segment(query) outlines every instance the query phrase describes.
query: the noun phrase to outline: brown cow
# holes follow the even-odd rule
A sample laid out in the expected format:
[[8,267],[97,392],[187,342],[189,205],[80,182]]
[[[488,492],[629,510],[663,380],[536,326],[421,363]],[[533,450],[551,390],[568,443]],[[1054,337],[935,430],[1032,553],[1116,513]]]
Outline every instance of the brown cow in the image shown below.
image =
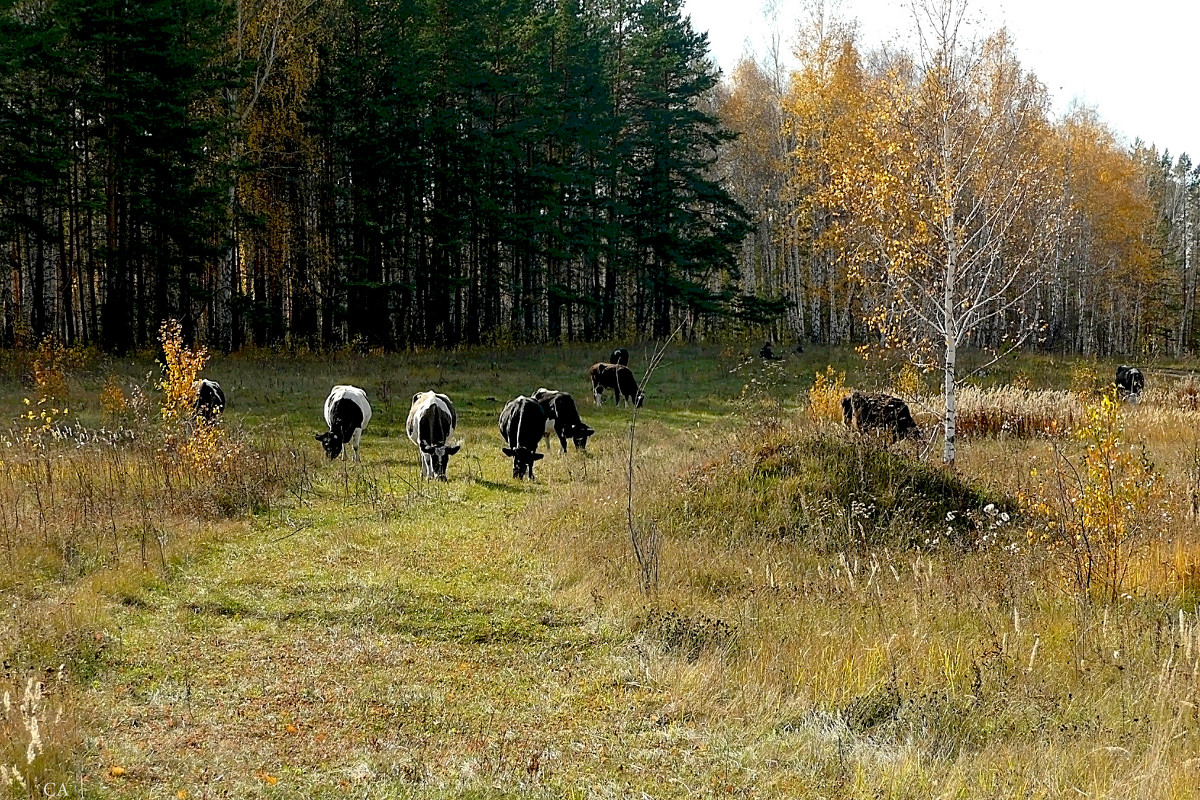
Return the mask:
[[921,434],[906,403],[899,398],[882,393],[868,394],[855,392],[842,400],[843,420],[846,426],[861,431],[876,429],[891,430],[893,442],[901,438],[921,439]]

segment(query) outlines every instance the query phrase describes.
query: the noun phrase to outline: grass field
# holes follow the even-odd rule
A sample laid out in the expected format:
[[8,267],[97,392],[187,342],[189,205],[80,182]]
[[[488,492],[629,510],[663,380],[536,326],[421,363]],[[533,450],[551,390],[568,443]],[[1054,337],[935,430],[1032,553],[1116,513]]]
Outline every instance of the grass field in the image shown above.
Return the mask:
[[[754,345],[673,346],[650,382],[637,426],[632,523],[644,562],[635,560],[626,500],[630,413],[591,406],[585,369],[611,348],[601,346],[322,356],[251,353],[215,359],[205,372],[223,383],[230,403],[224,424],[240,451],[213,470],[189,469],[159,436],[145,360],[82,359],[69,369],[52,425],[16,418],[38,407],[26,360],[8,353],[0,384],[0,417],[16,420],[0,448],[1,682],[9,698],[0,709],[1,797],[190,798],[225,797],[1046,797],[1200,797],[1200,556],[1193,505],[1200,479],[1199,415],[1190,405],[1185,362],[1150,375],[1150,397],[1116,410],[1148,492],[1128,491],[1118,598],[1073,585],[1045,532],[1064,458],[1084,465],[1084,443],[1071,436],[1016,435],[988,416],[1082,420],[1113,365],[1023,356],[979,378],[978,432],[963,439],[957,474],[933,465],[941,449],[850,435],[809,397],[815,374],[832,364],[858,389],[902,385],[915,406],[935,385],[846,351],[814,348],[774,365],[744,358]],[[599,431],[584,454],[544,447],[535,483],[513,481],[495,423],[504,401],[542,386],[574,392],[585,420]],[[412,393],[433,387],[455,399],[464,449],[450,461],[448,483],[424,482],[403,425]],[[334,382],[363,386],[375,409],[358,465],[322,458],[320,404]],[[107,415],[98,400],[106,385],[120,387],[129,407]],[[631,364],[640,375],[650,348],[636,347]],[[140,412],[131,384],[143,384],[148,402]]]

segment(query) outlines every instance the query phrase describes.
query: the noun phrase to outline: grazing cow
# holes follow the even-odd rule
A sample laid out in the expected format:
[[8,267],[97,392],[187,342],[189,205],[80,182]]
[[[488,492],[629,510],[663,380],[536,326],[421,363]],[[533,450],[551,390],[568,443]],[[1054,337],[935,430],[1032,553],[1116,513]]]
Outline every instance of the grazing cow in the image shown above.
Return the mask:
[[423,477],[447,480],[446,472],[449,458],[460,450],[461,442],[450,447],[446,442],[453,437],[457,418],[453,404],[448,396],[431,391],[425,391],[414,395],[406,424],[406,434],[419,449]]
[[772,348],[772,344],[768,339],[758,353],[761,359],[768,360],[781,360],[782,357],[774,355]]
[[886,429],[891,431],[893,442],[901,438],[921,439],[921,435],[906,403],[899,398],[882,393],[866,394],[855,392],[842,400],[843,419],[846,426],[862,431],[874,429]]
[[618,365],[627,366],[629,361],[629,353],[627,349],[623,348],[617,348],[612,352],[608,363],[612,363]]
[[1145,379],[1140,369],[1126,365],[1121,365],[1117,369],[1114,383],[1123,395],[1132,398],[1140,397],[1145,385]]
[[192,390],[194,395],[193,414],[210,422],[216,420],[223,412],[226,405],[226,399],[220,384],[210,379],[199,379],[192,384]]
[[611,389],[615,394],[617,405],[623,397],[627,404],[632,401],[638,408],[642,406],[644,396],[638,387],[632,371],[626,366],[609,363],[596,363],[589,369],[589,376],[592,383],[594,396],[597,406],[602,405],[602,397],[604,389]]
[[348,385],[338,385],[333,387],[324,405],[324,417],[330,431],[314,436],[321,443],[329,458],[334,459],[343,454],[344,446],[350,443],[353,447],[355,461],[359,461],[359,445],[362,431],[367,425],[371,417],[371,409],[364,391],[356,387]]
[[524,396],[519,396],[506,404],[499,418],[499,426],[502,437],[508,446],[501,449],[503,454],[514,459],[513,478],[523,479],[527,470],[530,480],[534,479],[533,463],[545,457],[536,451],[546,429],[546,415],[538,401]]
[[545,431],[546,438],[553,432],[558,435],[564,455],[567,451],[567,438],[572,438],[578,450],[586,450],[587,439],[596,431],[582,422],[575,401],[569,393],[540,388],[531,396],[541,407],[547,416]]

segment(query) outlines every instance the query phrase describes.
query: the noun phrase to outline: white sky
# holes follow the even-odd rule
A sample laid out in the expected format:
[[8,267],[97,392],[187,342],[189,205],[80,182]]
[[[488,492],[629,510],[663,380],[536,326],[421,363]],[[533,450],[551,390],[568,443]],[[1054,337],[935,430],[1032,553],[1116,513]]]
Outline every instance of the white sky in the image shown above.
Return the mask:
[[[1200,48],[1195,47],[1200,29],[1200,2],[1196,0],[1139,0],[1135,3],[1098,0],[970,0],[968,14],[983,18],[985,33],[1007,25],[1024,68],[1032,72],[1047,86],[1059,115],[1075,100],[1094,108],[1113,130],[1131,143],[1137,137],[1177,156],[1186,151],[1195,163],[1200,160],[1200,98],[1195,87],[1200,76]],[[684,13],[691,16],[694,29],[708,32],[712,56],[728,76],[743,53],[765,53],[772,24],[767,22],[760,0],[685,0]],[[897,39],[902,45],[910,39],[912,14],[903,0],[841,0],[840,16],[860,22],[862,50]],[[804,0],[778,0],[778,27],[788,53],[803,8]]]

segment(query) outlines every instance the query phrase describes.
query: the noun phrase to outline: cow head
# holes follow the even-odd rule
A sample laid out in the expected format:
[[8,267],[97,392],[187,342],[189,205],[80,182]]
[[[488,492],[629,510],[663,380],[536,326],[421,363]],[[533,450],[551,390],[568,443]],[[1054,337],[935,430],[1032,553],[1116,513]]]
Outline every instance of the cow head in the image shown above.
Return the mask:
[[440,480],[447,480],[446,472],[449,457],[455,455],[461,448],[461,443],[453,446],[427,444],[423,442],[420,446],[421,451],[428,456],[433,474]]
[[331,431],[323,433],[314,436],[314,438],[321,443],[327,455],[330,459],[336,459],[341,453],[343,448],[343,444],[337,434]]
[[574,443],[577,449],[585,451],[588,438],[595,434],[595,430],[585,424],[581,423],[568,431],[567,435],[573,438]]
[[847,396],[841,401],[841,405],[843,414],[843,423],[849,428],[853,419],[853,402],[851,397]]
[[514,459],[513,478],[523,479],[527,471],[531,479],[533,478],[533,462],[542,459],[544,455],[524,447],[502,449],[503,454]]
[[909,413],[904,413],[896,420],[895,433],[897,438],[902,439],[906,438],[918,441],[923,441],[923,437],[921,431]]

